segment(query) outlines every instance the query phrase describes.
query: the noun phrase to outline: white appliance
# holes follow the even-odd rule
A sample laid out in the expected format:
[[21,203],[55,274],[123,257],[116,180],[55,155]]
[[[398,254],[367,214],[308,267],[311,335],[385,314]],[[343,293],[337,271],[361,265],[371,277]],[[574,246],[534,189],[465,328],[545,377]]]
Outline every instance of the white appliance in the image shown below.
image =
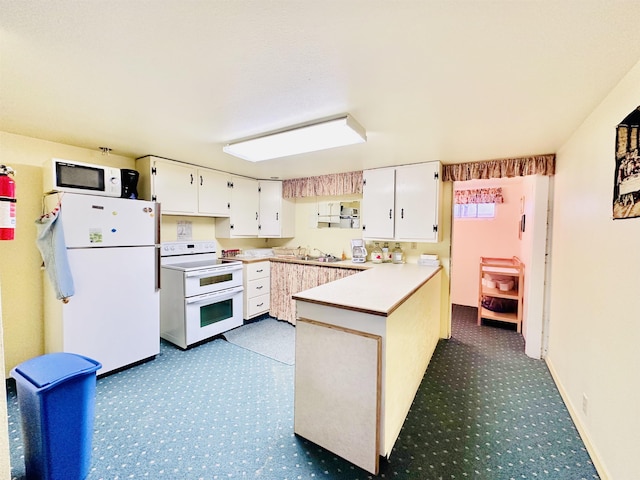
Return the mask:
[[365,247],[365,243],[363,239],[351,239],[352,257],[352,263],[365,263],[367,256],[367,251]]
[[242,263],[238,261],[222,261],[216,258],[214,241],[201,241],[197,242],[162,242],[161,254],[162,258],[161,327],[161,337],[183,349],[239,326],[243,325],[243,296]]
[[75,193],[91,194],[117,197],[121,197],[121,169],[73,161],[54,158],[51,160],[50,167],[44,177],[44,182],[45,192],[54,191],[63,191]]
[[49,207],[60,198],[61,217],[69,263],[76,292],[66,304],[56,299],[49,282],[45,282],[48,290],[45,300],[45,347],[47,352],[61,351],[81,354],[96,360],[102,364],[100,375],[153,357],[159,353],[159,228],[160,216],[159,205],[153,202],[79,194],[66,193],[59,195],[49,195],[46,202]]

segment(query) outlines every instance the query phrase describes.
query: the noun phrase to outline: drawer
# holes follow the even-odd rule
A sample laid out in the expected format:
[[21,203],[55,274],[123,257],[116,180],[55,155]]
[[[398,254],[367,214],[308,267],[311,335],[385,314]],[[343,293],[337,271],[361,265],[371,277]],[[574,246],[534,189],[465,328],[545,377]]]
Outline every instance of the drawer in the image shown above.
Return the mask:
[[270,290],[270,276],[265,278],[261,278],[254,280],[249,281],[247,284],[247,288],[245,294],[249,298],[251,298],[262,295],[269,294]]
[[246,264],[246,280],[253,280],[258,278],[269,277],[270,275],[270,262],[268,261],[261,262],[251,263]]
[[270,294],[265,294],[247,300],[247,305],[248,309],[247,316],[249,318],[259,314],[264,313],[268,311],[270,307]]

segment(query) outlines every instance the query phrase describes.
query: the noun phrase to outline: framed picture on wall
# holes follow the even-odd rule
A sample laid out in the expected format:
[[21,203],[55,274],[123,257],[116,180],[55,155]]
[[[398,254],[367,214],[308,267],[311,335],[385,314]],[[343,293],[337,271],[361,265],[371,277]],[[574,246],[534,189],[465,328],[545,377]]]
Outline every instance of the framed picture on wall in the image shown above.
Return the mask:
[[640,105],[626,117],[616,128],[615,165],[615,173],[613,199],[613,219],[640,217],[640,158],[639,154],[640,134]]

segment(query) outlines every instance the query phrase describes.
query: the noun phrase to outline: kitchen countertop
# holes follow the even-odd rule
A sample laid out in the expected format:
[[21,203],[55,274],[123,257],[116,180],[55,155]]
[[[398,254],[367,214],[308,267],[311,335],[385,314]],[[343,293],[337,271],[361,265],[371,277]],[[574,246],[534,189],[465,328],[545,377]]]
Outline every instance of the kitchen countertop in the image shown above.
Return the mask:
[[[431,279],[442,267],[432,267],[413,264],[377,264],[367,263],[360,267],[363,272],[294,294],[292,298],[297,300],[382,316],[388,316],[423,285]],[[328,265],[335,265],[342,262],[336,262]]]

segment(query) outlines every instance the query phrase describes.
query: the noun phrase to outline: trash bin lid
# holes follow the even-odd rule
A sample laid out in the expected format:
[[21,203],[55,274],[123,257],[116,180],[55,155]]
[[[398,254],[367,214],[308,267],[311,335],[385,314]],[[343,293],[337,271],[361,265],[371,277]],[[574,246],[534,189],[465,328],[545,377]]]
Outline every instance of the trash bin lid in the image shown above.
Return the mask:
[[13,370],[29,381],[35,386],[39,388],[46,387],[72,377],[83,374],[94,372],[103,366],[95,360],[76,354],[60,352],[47,354],[28,360],[17,366]]

